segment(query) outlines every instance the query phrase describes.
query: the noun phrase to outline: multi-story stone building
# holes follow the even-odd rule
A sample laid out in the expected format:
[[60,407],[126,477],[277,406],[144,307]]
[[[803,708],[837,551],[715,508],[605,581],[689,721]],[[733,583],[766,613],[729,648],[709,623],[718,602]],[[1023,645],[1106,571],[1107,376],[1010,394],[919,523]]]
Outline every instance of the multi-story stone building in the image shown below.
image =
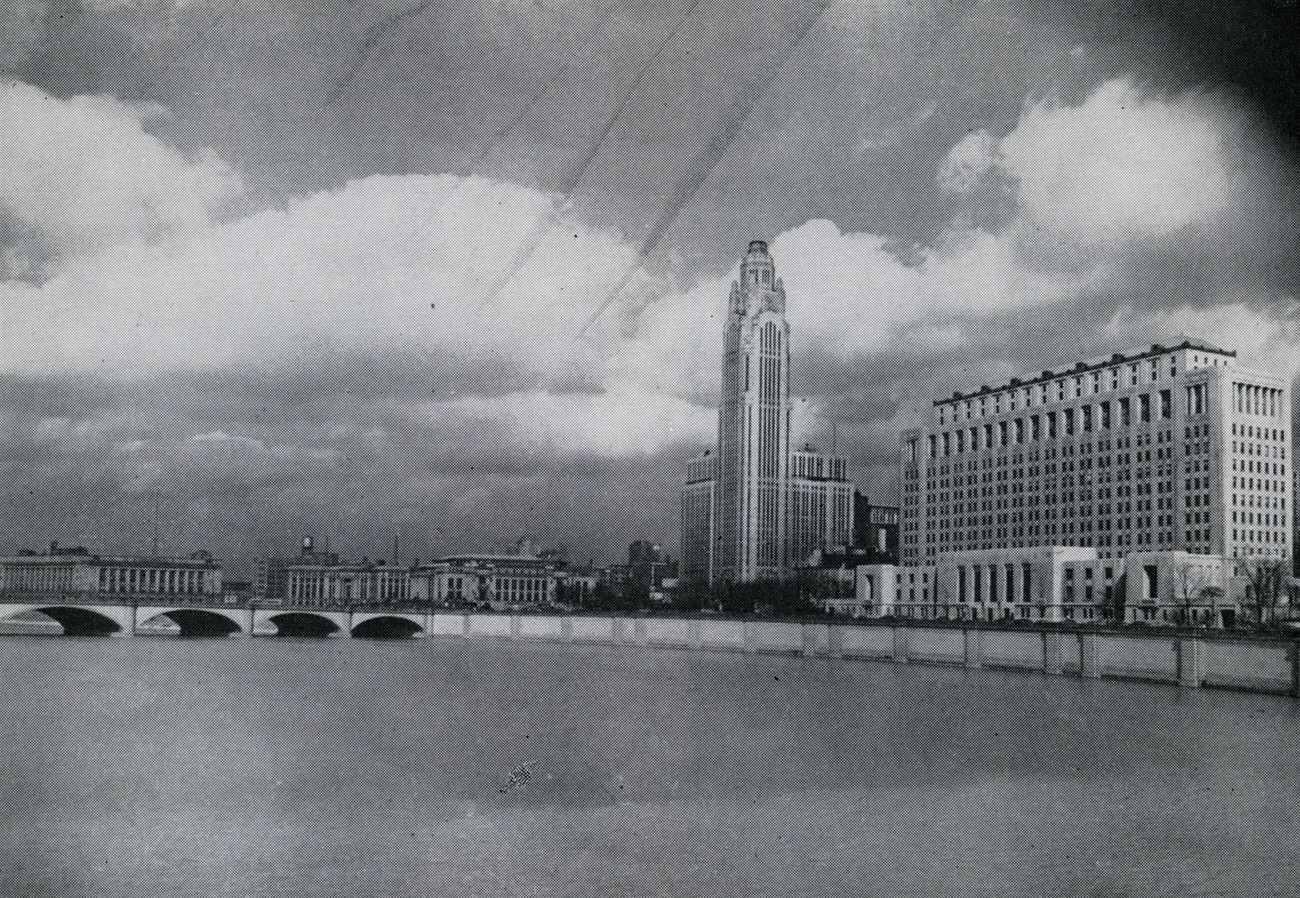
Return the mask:
[[785,291],[765,241],[752,241],[741,263],[738,279],[732,284],[723,350],[722,383],[717,447],[688,462],[687,484],[682,499],[682,580],[691,585],[734,583],[783,577],[815,551],[845,546],[852,541],[852,487],[844,475],[845,460],[810,452],[790,452],[790,356]]
[[937,401],[930,424],[903,436],[902,571],[930,571],[929,588],[918,599],[874,582],[889,572],[860,573],[858,603],[912,616],[1063,621],[1106,617],[1131,621],[1233,624],[1248,568],[1262,559],[1288,559],[1292,546],[1291,410],[1288,384],[1280,378],[1237,366],[1234,352],[1187,341],[1175,346],[1123,353]]
[[812,558],[831,552],[846,552],[853,542],[854,518],[854,486],[847,476],[847,458],[823,454],[806,445],[803,450],[790,454],[787,511],[787,564],[798,567],[810,564]]
[[687,481],[682,494],[681,528],[681,577],[683,582],[695,585],[708,585],[714,581],[714,542],[717,474],[717,456],[713,450],[706,450],[700,455],[687,461]]
[[0,559],[0,594],[8,601],[100,601],[118,599],[126,603],[157,601],[210,600],[222,596],[222,566],[204,551],[182,558],[142,556],[98,556],[81,547],[62,547],[53,542],[46,553],[28,552]]
[[903,435],[902,555],[904,563],[933,563],[941,554],[977,550],[1062,545],[1096,548],[1101,558],[1119,558],[1131,552],[1178,551],[1238,558],[1291,555],[1290,397],[1285,380],[1239,367],[1232,352],[1188,341],[1173,347],[1155,346],[1142,352],[1115,355],[937,401],[930,426]]

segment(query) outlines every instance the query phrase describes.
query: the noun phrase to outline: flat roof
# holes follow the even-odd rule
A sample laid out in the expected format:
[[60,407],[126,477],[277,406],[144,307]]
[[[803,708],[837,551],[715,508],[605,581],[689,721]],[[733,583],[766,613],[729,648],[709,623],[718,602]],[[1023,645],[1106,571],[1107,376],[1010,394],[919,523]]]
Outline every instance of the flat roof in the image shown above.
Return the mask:
[[991,395],[1009,389],[1029,386],[1054,380],[1061,377],[1077,375],[1118,365],[1132,363],[1159,356],[1169,352],[1184,350],[1201,351],[1236,358],[1236,351],[1223,349],[1200,341],[1185,340],[1180,343],[1172,345],[1153,344],[1149,349],[1126,352],[1117,352],[1107,358],[1097,358],[1075,363],[1072,367],[1046,371],[1028,378],[1012,378],[1007,382],[995,387],[984,385],[977,390],[964,393],[956,390],[950,397],[933,400],[935,407],[968,399]]

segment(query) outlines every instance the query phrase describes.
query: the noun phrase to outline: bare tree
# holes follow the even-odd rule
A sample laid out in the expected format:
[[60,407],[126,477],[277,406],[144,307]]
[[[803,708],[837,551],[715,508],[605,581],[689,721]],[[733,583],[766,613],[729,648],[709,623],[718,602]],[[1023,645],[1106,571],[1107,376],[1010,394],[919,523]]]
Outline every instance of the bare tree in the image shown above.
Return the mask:
[[1212,606],[1223,594],[1223,590],[1215,582],[1214,573],[1203,564],[1185,561],[1175,567],[1173,573],[1173,585],[1174,597],[1178,604],[1176,619],[1179,624],[1187,625],[1195,623],[1195,611],[1198,606],[1208,601]]
[[1278,607],[1285,596],[1287,572],[1290,568],[1290,561],[1284,556],[1267,556],[1247,559],[1244,566],[1247,580],[1245,596],[1245,603],[1256,625],[1262,626],[1276,619]]

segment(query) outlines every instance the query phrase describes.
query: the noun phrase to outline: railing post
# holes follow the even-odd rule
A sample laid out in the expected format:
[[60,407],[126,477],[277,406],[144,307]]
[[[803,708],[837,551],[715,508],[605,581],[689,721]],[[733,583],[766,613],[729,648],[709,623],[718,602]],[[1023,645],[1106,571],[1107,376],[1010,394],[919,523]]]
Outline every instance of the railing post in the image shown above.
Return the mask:
[[964,659],[964,667],[971,669],[978,669],[983,667],[982,638],[982,631],[973,627],[963,627]]
[[1062,674],[1063,668],[1062,633],[1055,631],[1046,631],[1042,633],[1043,643],[1043,674],[1058,676]]
[[1194,637],[1180,636],[1176,641],[1178,676],[1179,685],[1192,688],[1200,688],[1203,684],[1205,672],[1204,645],[1202,641]]
[[891,627],[892,633],[892,660],[896,663],[904,663],[908,662],[909,634],[906,626],[895,625]]

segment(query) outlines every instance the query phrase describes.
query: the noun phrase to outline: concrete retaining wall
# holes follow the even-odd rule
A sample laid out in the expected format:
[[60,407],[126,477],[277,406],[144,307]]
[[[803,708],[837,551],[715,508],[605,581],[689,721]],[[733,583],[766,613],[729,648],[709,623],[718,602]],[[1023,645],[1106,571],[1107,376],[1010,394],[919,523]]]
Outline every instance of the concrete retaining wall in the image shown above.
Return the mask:
[[937,663],[963,664],[965,659],[965,647],[964,632],[959,629],[917,629],[908,632],[906,651],[907,660]]
[[749,623],[750,638],[748,642],[753,651],[787,653],[801,653],[803,649],[802,625],[797,623],[762,621],[754,621]]
[[1204,684],[1265,692],[1291,692],[1293,688],[1295,647],[1279,644],[1262,644],[1240,641],[1216,641],[1206,642],[1205,653]]
[[642,621],[645,627],[645,644],[686,648],[691,646],[691,624],[694,622],[683,619],[659,618],[649,618]]
[[704,648],[740,650],[746,649],[746,624],[742,621],[700,620],[699,645]]
[[543,638],[558,639],[562,637],[564,631],[563,618],[548,616],[535,616],[529,615],[519,617],[518,635],[527,638]]
[[887,659],[892,656],[893,648],[892,628],[882,627],[868,627],[848,625],[839,628],[842,634],[841,649],[843,656],[866,659]]
[[709,619],[435,613],[430,618],[430,633],[442,635],[521,638],[606,644],[757,652],[840,658],[963,665],[969,668],[1006,668],[1057,675],[1142,679],[1192,687],[1209,686],[1300,696],[1300,643],[1260,638],[1215,636],[1154,630],[1148,633],[1027,629],[892,623],[870,624]]
[[1109,634],[1104,634],[1099,641],[1098,663],[1103,676],[1144,679],[1168,682],[1177,682],[1179,677],[1178,649],[1177,641],[1169,636],[1132,637]]
[[1031,670],[1043,670],[1045,661],[1043,634],[1036,632],[1010,631],[980,631],[982,666]]
[[430,630],[431,634],[438,635],[465,635],[467,631],[467,616],[462,614],[444,613],[439,612],[432,615]]
[[468,635],[480,637],[509,637],[518,625],[513,622],[519,620],[516,616],[487,614],[470,614],[468,618]]
[[618,639],[615,632],[615,622],[612,618],[594,617],[573,617],[572,622],[573,641],[607,643],[617,643]]

